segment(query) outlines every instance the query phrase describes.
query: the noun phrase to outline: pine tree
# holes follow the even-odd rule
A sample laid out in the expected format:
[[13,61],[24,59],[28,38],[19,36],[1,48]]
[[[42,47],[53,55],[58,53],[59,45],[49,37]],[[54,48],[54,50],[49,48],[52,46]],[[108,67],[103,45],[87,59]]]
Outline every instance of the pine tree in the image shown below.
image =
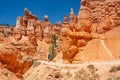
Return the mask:
[[56,55],[56,53],[55,49],[57,46],[57,42],[56,42],[58,37],[54,34],[52,36],[52,42],[49,47],[49,53],[48,58],[50,61],[54,59]]

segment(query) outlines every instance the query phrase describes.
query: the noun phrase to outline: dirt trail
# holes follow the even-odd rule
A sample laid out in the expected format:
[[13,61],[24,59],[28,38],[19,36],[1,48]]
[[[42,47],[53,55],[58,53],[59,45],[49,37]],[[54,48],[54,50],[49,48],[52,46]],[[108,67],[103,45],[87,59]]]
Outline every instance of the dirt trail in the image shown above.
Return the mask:
[[104,64],[102,65],[107,64],[109,64],[107,65],[112,64],[120,64],[120,60],[114,61],[106,61],[102,62],[104,61],[100,62],[86,62],[78,64],[68,64],[62,63],[50,62],[41,60],[37,61],[40,62],[42,64],[50,65],[53,66],[64,67],[68,66],[66,67],[77,67],[85,65],[94,64],[96,65],[99,64],[97,65],[102,64],[100,65]]
[[116,61],[112,61],[100,62],[86,62],[79,64],[69,64],[61,63],[51,62],[47,61],[39,60],[35,62],[40,63],[40,64],[35,67],[32,66],[27,72],[24,76],[25,80],[35,80],[39,79],[43,76],[46,76],[41,74],[43,73],[47,73],[45,71],[47,68],[48,67],[52,69],[60,69],[60,70],[64,69],[68,69],[74,71],[81,68],[85,67],[91,64],[95,65],[96,67],[100,67],[102,72],[102,69],[104,72],[104,67],[106,70],[106,67],[110,66],[108,67],[115,65],[120,65],[120,60]]

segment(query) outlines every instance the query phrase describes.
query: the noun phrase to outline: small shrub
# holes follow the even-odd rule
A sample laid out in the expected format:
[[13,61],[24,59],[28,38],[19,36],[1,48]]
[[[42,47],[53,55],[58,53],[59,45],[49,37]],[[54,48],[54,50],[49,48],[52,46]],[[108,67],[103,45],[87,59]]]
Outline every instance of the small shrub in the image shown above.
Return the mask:
[[97,69],[94,67],[95,66],[91,64],[87,66],[88,70],[88,71],[82,68],[82,69],[75,73],[76,74],[75,77],[76,80],[100,80],[99,77],[98,73],[97,75],[96,73]]
[[72,77],[72,75],[69,71],[66,73],[67,77],[68,78]]
[[49,51],[48,58],[51,62],[56,56],[56,52],[57,42],[56,41],[58,37],[54,34],[52,36],[52,42],[50,46],[49,47]]
[[111,76],[106,80],[120,80],[120,76],[117,76],[113,75],[115,76]]
[[92,69],[94,69],[95,68],[93,64],[91,64],[87,66],[87,68]]
[[51,62],[55,57],[56,56],[55,47],[52,45],[50,45],[49,50],[48,58]]
[[114,66],[108,71],[111,72],[116,72],[120,70],[120,65],[116,66]]
[[86,67],[88,68],[90,73],[94,74],[97,70],[94,66],[95,65],[91,64]]
[[60,72],[56,72],[54,77],[56,78],[60,78]]
[[76,80],[88,80],[89,75],[90,77],[89,73],[87,73],[82,67],[82,69],[75,73],[76,74],[74,78]]

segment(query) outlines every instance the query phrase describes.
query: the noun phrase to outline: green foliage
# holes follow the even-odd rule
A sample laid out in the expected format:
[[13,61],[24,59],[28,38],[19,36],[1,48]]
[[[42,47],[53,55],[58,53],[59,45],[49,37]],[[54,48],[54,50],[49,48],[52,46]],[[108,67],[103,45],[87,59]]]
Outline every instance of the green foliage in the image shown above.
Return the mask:
[[52,45],[50,45],[49,48],[50,59],[48,60],[52,61],[55,57],[56,56],[55,47]]
[[57,42],[55,41],[59,38],[54,34],[52,36],[52,45],[55,47],[57,47]]
[[52,42],[50,46],[49,45],[49,49],[50,59],[49,58],[50,61],[54,59],[56,55],[56,53],[55,49],[57,46],[57,42],[55,41],[59,38],[54,34],[52,36]]
[[8,26],[9,28],[9,24],[5,23],[1,23],[3,24],[0,24],[0,26]]
[[15,27],[15,25],[11,25],[6,23],[2,23],[1,25],[0,23],[0,26],[4,26],[11,27]]

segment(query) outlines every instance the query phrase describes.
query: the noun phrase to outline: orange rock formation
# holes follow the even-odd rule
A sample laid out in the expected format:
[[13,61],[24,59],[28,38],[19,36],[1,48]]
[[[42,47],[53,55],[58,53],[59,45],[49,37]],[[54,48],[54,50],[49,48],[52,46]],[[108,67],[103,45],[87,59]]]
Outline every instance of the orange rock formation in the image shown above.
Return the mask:
[[[22,74],[28,69],[29,69],[32,64],[32,61],[25,58],[27,56],[28,58],[41,59],[41,55],[42,55],[42,59],[46,59],[49,52],[49,45],[51,44],[52,40],[52,35],[55,34],[58,36],[57,45],[58,46],[56,49],[58,55],[61,52],[63,56],[63,60],[67,60],[72,63],[72,62],[81,60],[82,61],[102,61],[118,59],[120,55],[118,54],[120,51],[116,49],[119,45],[119,39],[118,35],[120,31],[116,29],[117,25],[119,30],[120,21],[120,5],[119,7],[120,0],[82,0],[81,3],[81,7],[79,12],[78,15],[74,15],[74,11],[71,7],[70,18],[70,23],[67,16],[65,14],[63,23],[59,22],[55,23],[57,24],[52,24],[49,20],[47,15],[44,16],[44,21],[40,21],[37,16],[33,15],[29,10],[25,8],[24,13],[24,17],[17,17],[16,25],[17,26],[13,28],[5,27],[1,27],[0,30],[0,58],[0,62],[8,69],[16,73],[17,76],[21,77]],[[117,39],[113,41],[113,36]],[[116,46],[114,49],[112,45]]]

